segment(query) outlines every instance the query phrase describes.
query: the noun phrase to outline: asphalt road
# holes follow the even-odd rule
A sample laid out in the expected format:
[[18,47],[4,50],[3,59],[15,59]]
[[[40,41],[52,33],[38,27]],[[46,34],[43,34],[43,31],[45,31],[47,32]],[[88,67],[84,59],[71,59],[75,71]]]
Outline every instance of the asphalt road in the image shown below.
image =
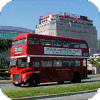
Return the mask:
[[[93,94],[94,96],[97,92],[98,91],[95,91],[87,93],[83,92],[79,94],[78,93],[76,94],[77,93],[70,94],[66,94],[62,96],[62,95],[57,96],[53,96],[49,97],[49,98],[44,96],[44,97],[39,98],[41,99],[34,99],[37,100],[67,100],[65,99],[70,100],[86,100],[92,97],[93,97]],[[14,89],[16,87],[12,84],[1,84],[1,89],[9,89],[7,90],[11,89]],[[93,78],[82,80],[82,83],[89,82],[94,82],[100,80],[100,77],[97,77]],[[52,85],[50,86],[54,85],[57,85],[57,82],[53,83],[43,83],[39,84],[39,86],[43,86]],[[63,84],[72,84],[68,81],[67,81]],[[19,88],[25,87],[23,88],[27,88],[27,86],[23,86]],[[25,100],[29,100],[27,97]]]

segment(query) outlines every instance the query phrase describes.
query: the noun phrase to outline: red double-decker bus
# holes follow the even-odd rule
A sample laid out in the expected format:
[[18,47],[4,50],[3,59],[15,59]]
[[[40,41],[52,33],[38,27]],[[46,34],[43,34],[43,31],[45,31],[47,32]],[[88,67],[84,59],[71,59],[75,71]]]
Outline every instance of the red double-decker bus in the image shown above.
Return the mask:
[[89,49],[88,45],[85,40],[81,39],[75,39],[75,38],[52,36],[35,34],[31,33],[24,33],[17,36],[13,39],[11,50],[11,57],[10,62],[11,70],[11,74],[10,78],[15,86],[20,86],[22,83],[25,84],[27,83],[29,86],[37,86],[39,83],[52,82],[64,83],[64,81],[71,81],[76,83],[77,82],[81,82],[81,79],[83,79],[87,78],[87,58],[89,55]]

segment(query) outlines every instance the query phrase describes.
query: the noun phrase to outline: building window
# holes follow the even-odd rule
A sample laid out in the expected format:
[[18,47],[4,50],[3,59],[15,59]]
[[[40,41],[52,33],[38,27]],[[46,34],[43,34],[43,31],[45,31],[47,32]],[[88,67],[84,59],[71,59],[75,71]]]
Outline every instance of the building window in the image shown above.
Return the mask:
[[86,28],[90,28],[88,27],[83,27]]
[[80,27],[82,26],[78,26],[76,27]]
[[71,25],[74,26],[76,27],[76,25]]

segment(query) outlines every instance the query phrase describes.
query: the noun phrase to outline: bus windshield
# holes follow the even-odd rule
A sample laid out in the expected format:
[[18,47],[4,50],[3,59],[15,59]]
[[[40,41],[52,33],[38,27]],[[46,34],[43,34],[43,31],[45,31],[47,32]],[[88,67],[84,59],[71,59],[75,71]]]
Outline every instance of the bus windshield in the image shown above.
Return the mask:
[[25,44],[26,43],[26,39],[20,39],[22,40],[13,41],[12,44],[13,46],[17,46],[18,44],[21,45]]
[[12,59],[11,61],[10,59],[10,66],[12,67],[16,67],[16,59]]

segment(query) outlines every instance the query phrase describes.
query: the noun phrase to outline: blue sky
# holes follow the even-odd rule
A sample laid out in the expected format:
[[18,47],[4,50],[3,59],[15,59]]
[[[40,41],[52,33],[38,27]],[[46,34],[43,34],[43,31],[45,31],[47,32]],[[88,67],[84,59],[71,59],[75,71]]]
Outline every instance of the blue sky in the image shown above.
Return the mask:
[[99,29],[100,25],[100,16],[99,11],[96,6],[92,3],[86,0],[12,0],[14,1],[10,2],[3,7],[2,10],[2,11],[0,15],[0,25],[3,26],[10,26],[19,27],[35,30],[35,26],[39,23],[39,17],[43,15],[47,15],[45,14],[51,12],[55,14],[60,14],[60,12],[66,12],[72,14],[87,16],[89,18],[87,19],[93,20],[93,25],[96,26],[97,32],[97,36],[98,34],[97,38],[100,39],[100,27]]

